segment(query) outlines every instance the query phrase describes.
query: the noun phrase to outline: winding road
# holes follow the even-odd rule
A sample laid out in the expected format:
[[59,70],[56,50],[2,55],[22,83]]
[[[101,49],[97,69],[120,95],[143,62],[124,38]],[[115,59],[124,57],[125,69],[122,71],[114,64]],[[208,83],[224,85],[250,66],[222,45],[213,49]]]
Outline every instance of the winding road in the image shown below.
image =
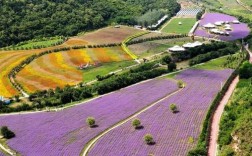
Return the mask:
[[[222,100],[221,101],[214,114],[211,127],[210,138],[209,146],[208,151],[208,156],[217,156],[218,148],[218,142],[219,125],[222,113],[223,113],[225,106],[228,103],[229,99],[231,96],[237,85],[239,81],[239,77],[237,76],[233,81],[229,87]],[[249,62],[252,63],[252,53],[249,48],[248,44],[245,46],[245,50],[249,53],[250,59],[249,57]]]
[[211,128],[210,140],[208,152],[208,156],[216,156],[217,154],[217,144],[219,129],[219,125],[222,113],[223,113],[225,106],[228,103],[229,99],[231,96],[237,85],[239,81],[239,77],[237,76],[233,81],[229,87],[223,98],[220,103],[215,112],[213,118]]

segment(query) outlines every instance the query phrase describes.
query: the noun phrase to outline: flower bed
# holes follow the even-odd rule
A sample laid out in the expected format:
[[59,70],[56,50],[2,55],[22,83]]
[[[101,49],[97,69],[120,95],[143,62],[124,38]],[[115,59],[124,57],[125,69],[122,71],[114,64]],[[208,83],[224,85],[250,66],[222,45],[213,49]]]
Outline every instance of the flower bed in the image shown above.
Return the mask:
[[[201,20],[197,29],[194,34],[194,35],[209,38],[214,38],[226,41],[230,41],[244,38],[249,35],[250,31],[249,27],[244,23],[237,24],[233,24],[232,21],[237,20],[236,17],[231,16],[229,15],[218,13],[206,13]],[[231,31],[227,31],[225,32],[229,32],[230,35],[228,36],[220,35],[216,35],[209,32],[209,30],[204,28],[204,25],[211,23],[213,24],[219,21],[224,21],[224,22],[228,21],[232,29]]]
[[[39,155],[79,155],[82,149],[87,142],[98,134],[100,133],[114,124],[140,110],[146,106],[169,94],[177,89],[177,84],[172,81],[164,79],[156,79],[129,87],[81,105],[59,112],[48,112],[23,115],[18,115],[0,116],[0,126],[6,125],[16,134],[15,138],[8,140],[8,145],[13,149],[17,151],[22,155],[30,156]],[[98,126],[95,128],[90,128],[85,122],[86,118],[90,116],[94,117]]]
[[[114,129],[98,141],[98,142],[90,152],[89,155],[93,156],[124,155],[149,155],[151,154],[161,156],[186,155],[188,151],[194,147],[197,142],[201,130],[201,126],[212,101],[220,90],[221,88],[221,84],[224,84],[232,72],[233,70],[228,69],[226,70],[215,71],[197,70],[187,70],[178,75],[176,78],[180,79],[186,83],[186,88],[180,92],[165,100],[156,105],[147,111],[138,116],[142,124],[143,128],[139,130],[135,130],[131,125],[131,122],[126,123],[118,128]],[[143,139],[144,135],[148,133],[152,134],[156,145],[146,145]],[[177,105],[179,112],[174,114],[170,111],[169,106],[172,102]]]

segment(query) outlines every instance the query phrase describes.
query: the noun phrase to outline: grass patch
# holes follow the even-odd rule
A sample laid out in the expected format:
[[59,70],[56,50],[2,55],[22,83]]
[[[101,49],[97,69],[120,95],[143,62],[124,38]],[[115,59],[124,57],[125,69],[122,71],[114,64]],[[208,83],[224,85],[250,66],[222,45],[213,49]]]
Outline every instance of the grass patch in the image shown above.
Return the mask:
[[193,68],[197,69],[214,70],[221,70],[227,68],[236,69],[238,65],[243,61],[246,56],[246,53],[244,52],[238,52],[232,55],[228,55],[214,59],[211,60],[205,63],[198,65],[194,66]]
[[83,70],[83,82],[88,82],[94,80],[95,80],[97,75],[101,75],[102,76],[110,73],[111,72],[121,69],[122,69],[129,66],[136,64],[136,62],[134,61],[121,61],[123,62],[118,62],[104,63],[102,66],[98,67],[85,70]]
[[223,57],[211,60],[201,65],[199,65],[192,68],[198,69],[213,70],[219,70],[224,69],[223,64],[227,59],[228,56],[225,56]]
[[[168,33],[172,33],[181,34],[189,33],[189,32],[193,26],[195,24],[196,20],[195,18],[175,18],[170,21],[169,22],[162,30],[162,32]],[[180,22],[183,24],[179,25],[179,23]]]
[[0,48],[4,50],[7,49],[23,50],[36,49],[43,48],[57,45],[62,44],[60,43],[64,42],[65,38],[61,37],[51,37],[49,38],[35,39],[27,41],[21,42],[16,45],[11,46],[2,48]]

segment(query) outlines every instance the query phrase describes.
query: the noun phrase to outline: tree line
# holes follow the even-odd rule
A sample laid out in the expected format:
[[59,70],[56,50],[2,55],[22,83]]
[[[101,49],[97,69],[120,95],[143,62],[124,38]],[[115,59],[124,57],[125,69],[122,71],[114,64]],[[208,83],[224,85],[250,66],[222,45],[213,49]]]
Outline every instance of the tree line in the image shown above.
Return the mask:
[[50,37],[55,36],[73,36],[80,32],[94,30],[112,24],[121,24],[132,25],[137,24],[137,18],[141,16],[149,11],[157,9],[163,9],[167,15],[172,15],[179,9],[179,4],[174,0],[169,0],[165,1],[161,0],[109,0],[58,0],[54,1],[48,0],[24,0],[20,1],[14,0],[12,1],[0,1],[1,10],[0,11],[1,16],[0,25],[0,47],[4,47],[16,44],[20,42],[36,38]]
[[178,62],[190,59],[197,56],[201,54],[205,54],[209,52],[215,51],[229,47],[233,47],[236,48],[237,46],[236,47],[235,43],[229,42],[216,42],[214,41],[210,44],[204,44],[200,46],[188,49],[186,51],[182,52],[178,52],[172,53],[172,58],[177,62]]

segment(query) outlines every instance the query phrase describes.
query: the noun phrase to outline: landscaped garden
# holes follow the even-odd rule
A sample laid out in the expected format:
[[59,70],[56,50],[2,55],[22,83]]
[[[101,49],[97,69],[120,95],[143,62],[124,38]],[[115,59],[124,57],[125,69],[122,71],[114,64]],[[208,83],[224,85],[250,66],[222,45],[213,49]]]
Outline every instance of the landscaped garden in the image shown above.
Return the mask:
[[[222,40],[227,41],[240,39],[244,38],[249,35],[250,31],[250,30],[247,24],[243,23],[233,23],[233,21],[237,21],[237,18],[232,16],[218,13],[208,13],[204,15],[204,16],[201,20],[198,27],[194,33],[194,35],[203,37],[208,38],[213,38]],[[228,34],[229,35],[225,35],[215,34],[211,33],[211,29],[205,27],[207,26],[204,25],[213,24],[215,25],[216,22],[219,22],[222,21],[227,24],[230,25],[231,29],[232,30],[225,30],[224,28],[224,24],[223,24],[217,28],[224,32],[227,32]],[[216,29],[217,26],[213,26],[216,27],[213,29]]]

